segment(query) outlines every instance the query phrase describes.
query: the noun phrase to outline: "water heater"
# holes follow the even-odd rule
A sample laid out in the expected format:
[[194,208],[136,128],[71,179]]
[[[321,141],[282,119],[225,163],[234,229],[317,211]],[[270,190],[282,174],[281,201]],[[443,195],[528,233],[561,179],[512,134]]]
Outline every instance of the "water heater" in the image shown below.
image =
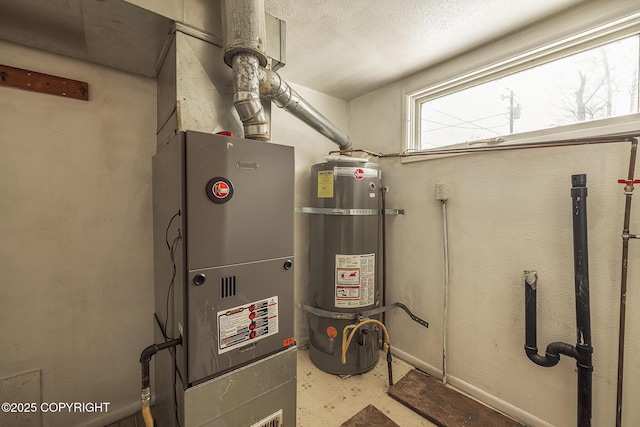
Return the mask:
[[353,317],[380,306],[379,282],[380,278],[379,233],[381,213],[381,171],[380,166],[363,159],[341,156],[328,158],[325,162],[312,166],[310,204],[304,211],[310,214],[311,227],[310,242],[310,276],[311,304],[309,320],[310,332],[310,360],[319,368],[327,372],[340,375],[363,373],[373,368],[378,360],[378,344],[381,334],[377,326],[360,328],[346,352],[346,363],[342,362],[343,331],[346,326],[354,324]]

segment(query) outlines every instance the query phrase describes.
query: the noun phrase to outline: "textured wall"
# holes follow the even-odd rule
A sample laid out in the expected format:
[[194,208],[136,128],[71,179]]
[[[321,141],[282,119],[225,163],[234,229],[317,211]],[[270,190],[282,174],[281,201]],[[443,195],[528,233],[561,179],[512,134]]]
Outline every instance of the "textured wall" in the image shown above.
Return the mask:
[[[592,326],[594,353],[593,426],[613,426],[615,418],[618,316],[624,195],[617,179],[627,177],[630,144],[608,145],[542,149],[468,155],[401,164],[398,160],[382,159],[384,183],[390,186],[389,206],[405,208],[407,214],[388,221],[388,299],[403,301],[432,325],[427,331],[399,311],[388,316],[392,344],[415,363],[438,376],[443,366],[444,327],[442,210],[440,202],[435,200],[434,184],[441,182],[449,185],[448,211],[450,271],[449,300],[446,317],[447,371],[450,383],[533,426],[563,426],[576,425],[576,361],[565,358],[554,368],[541,368],[529,361],[524,353],[524,304],[523,269],[538,269],[538,346],[541,350],[552,341],[576,342],[570,183],[571,174],[586,173],[589,191],[588,206]],[[582,22],[592,23],[602,16],[624,15],[631,4],[621,0],[612,4],[590,2],[576,14],[524,30],[490,45],[356,99],[350,103],[350,135],[356,147],[385,152],[398,152],[402,147],[405,93],[452,78],[460,73],[508,56],[535,41],[548,39]],[[632,425],[640,411],[631,398],[640,392],[636,379],[640,366],[632,355],[640,349],[640,285],[639,242],[631,241],[627,316],[627,352],[624,415],[625,425]],[[631,229],[640,232],[640,204],[636,199]],[[636,116],[623,125],[640,133],[640,122]]]
[[[90,100],[86,102],[9,88],[0,88],[0,143],[2,148],[0,190],[0,258],[2,262],[0,309],[0,379],[40,369],[42,402],[110,402],[108,419],[117,419],[136,410],[139,399],[139,354],[152,341],[153,283],[151,225],[151,156],[155,149],[155,81],[0,41],[3,64],[89,82]],[[42,413],[45,426],[79,425],[106,414]],[[2,395],[0,401],[13,401],[17,396]]]

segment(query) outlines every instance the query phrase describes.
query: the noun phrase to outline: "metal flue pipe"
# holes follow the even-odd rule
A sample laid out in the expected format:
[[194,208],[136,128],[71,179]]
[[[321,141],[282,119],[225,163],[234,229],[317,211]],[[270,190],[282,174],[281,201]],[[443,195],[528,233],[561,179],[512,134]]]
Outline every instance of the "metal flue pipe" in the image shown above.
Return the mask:
[[264,2],[257,0],[225,0],[222,4],[224,44],[224,62],[233,69],[233,98],[234,106],[244,126],[245,138],[267,141],[270,140],[269,126],[263,106],[260,99],[258,74],[260,66],[266,66],[267,62],[264,43],[266,39]]
[[275,72],[265,68],[260,69],[260,93],[266,98],[272,101],[279,107],[290,113],[338,145],[341,150],[348,150],[352,148],[352,144],[347,135],[341,132],[335,125],[319,112],[303,98],[283,79]]
[[572,187],[571,191],[572,203],[575,290],[577,342],[575,346],[561,342],[554,342],[547,346],[545,355],[539,355],[537,347],[536,315],[537,273],[533,271],[525,271],[525,352],[531,361],[544,367],[554,366],[559,362],[561,354],[572,357],[576,360],[578,375],[578,385],[577,398],[578,404],[577,427],[587,427],[591,426],[592,404],[592,373],[593,371],[590,314],[588,255],[586,203],[587,192],[586,183],[586,175],[572,175]]
[[233,70],[234,105],[243,124],[246,138],[266,141],[270,140],[269,124],[260,99],[260,95],[284,109],[338,145],[342,151],[352,149],[351,141],[337,127],[296,92],[275,72],[267,68],[267,59],[265,51],[266,30],[264,0],[223,0],[224,60]]
[[259,63],[258,57],[250,53],[241,52],[234,55],[232,59],[233,69],[233,85],[234,91],[233,100],[234,106],[240,118],[243,123],[245,136],[250,139],[265,141],[270,141],[270,129],[268,120],[262,103],[260,99],[259,88]]

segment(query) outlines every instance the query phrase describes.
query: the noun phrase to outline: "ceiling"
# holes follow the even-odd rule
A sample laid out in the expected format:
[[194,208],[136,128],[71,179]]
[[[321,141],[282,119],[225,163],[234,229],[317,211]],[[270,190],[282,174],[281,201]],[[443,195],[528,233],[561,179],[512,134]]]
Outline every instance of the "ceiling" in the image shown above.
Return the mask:
[[316,0],[312,2],[295,0],[265,0],[266,13],[286,21],[286,65],[279,73],[287,80],[344,100],[351,100],[393,81],[409,75],[555,13],[582,1],[580,0],[540,0],[532,1],[510,0]]
[[[266,13],[286,22],[286,66],[278,72],[287,80],[344,100],[354,99],[384,85],[419,71],[579,3],[601,0],[380,0],[265,0]],[[149,76],[155,75],[158,60],[172,23],[170,19],[137,7],[131,3],[154,3],[158,0],[0,0],[0,38],[11,41]],[[164,0],[164,3],[182,2],[184,17],[201,14],[203,6],[219,10],[220,0]],[[218,16],[208,18],[220,25]]]

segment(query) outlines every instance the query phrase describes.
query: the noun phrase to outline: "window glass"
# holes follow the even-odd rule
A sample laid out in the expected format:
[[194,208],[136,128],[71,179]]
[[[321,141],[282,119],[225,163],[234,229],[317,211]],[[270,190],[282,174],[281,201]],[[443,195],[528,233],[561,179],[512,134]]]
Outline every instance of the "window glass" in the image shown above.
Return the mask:
[[433,99],[417,100],[417,112],[419,116],[417,148],[424,150],[467,142],[497,138],[503,136],[630,114],[638,113],[638,68],[640,61],[639,34],[578,53],[475,86]]

